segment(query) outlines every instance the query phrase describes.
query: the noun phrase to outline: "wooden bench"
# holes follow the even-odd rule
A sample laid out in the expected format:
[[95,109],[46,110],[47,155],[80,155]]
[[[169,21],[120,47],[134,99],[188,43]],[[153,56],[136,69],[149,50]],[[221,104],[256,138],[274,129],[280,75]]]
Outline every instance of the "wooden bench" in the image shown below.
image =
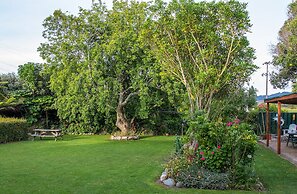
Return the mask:
[[32,137],[34,141],[36,137],[39,137],[40,139],[45,138],[55,138],[55,140],[56,142],[58,137],[60,137],[62,140],[63,138],[63,137],[61,129],[33,129],[34,133],[35,134],[28,134]]

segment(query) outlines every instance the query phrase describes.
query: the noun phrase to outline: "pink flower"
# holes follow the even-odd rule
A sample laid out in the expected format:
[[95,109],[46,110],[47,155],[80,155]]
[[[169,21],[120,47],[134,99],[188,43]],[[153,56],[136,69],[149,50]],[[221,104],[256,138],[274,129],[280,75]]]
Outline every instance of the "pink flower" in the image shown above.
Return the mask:
[[219,149],[222,147],[219,145],[216,147]]
[[205,159],[203,156],[200,160],[204,161]]
[[204,155],[204,152],[202,151],[201,150],[200,155]]
[[233,122],[228,122],[227,125],[229,127],[233,125]]
[[234,121],[235,124],[239,124],[240,122],[240,121],[237,117]]
[[214,153],[215,152],[211,152],[212,156]]

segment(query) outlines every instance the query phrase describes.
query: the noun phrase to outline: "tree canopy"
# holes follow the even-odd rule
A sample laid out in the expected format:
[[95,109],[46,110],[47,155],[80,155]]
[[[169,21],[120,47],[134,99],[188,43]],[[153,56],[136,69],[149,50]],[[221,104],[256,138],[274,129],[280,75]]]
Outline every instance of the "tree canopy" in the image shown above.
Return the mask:
[[162,98],[159,98],[160,92],[158,88],[158,76],[159,66],[150,51],[149,45],[142,41],[142,35],[145,23],[148,17],[148,5],[144,2],[140,3],[133,1],[129,2],[123,1],[114,1],[112,10],[107,10],[103,4],[94,4],[91,10],[80,9],[78,16],[69,15],[58,10],[51,16],[46,19],[44,23],[45,30],[43,36],[48,41],[42,44],[39,49],[42,57],[47,61],[47,69],[51,76],[50,82],[51,88],[57,95],[56,106],[59,116],[69,128],[73,127],[88,128],[90,132],[101,127],[100,123],[107,124],[114,121],[116,117],[116,126],[125,134],[131,132],[135,118],[143,119],[148,117],[150,110],[154,108],[162,105]]
[[225,96],[237,89],[242,87],[248,81],[251,74],[255,71],[256,67],[252,61],[254,58],[254,50],[249,45],[246,35],[251,26],[245,3],[240,3],[236,1],[204,2],[196,2],[192,0],[174,0],[167,5],[161,1],[158,1],[154,8],[155,14],[153,21],[152,30],[153,49],[159,61],[162,65],[162,74],[174,77],[176,81],[180,82],[185,86],[187,97],[187,107],[191,115],[198,110],[204,110],[209,114],[211,110],[211,105],[214,99],[222,94]]
[[120,129],[123,134],[129,134],[135,126],[144,121],[152,123],[163,122],[165,113],[180,113],[192,115],[197,111],[202,110],[210,114],[213,102],[221,100],[236,91],[240,92],[244,85],[256,68],[252,61],[254,57],[254,51],[249,45],[246,34],[251,26],[245,4],[233,0],[225,2],[195,2],[191,0],[174,0],[167,5],[161,0],[157,0],[153,3],[115,0],[112,9],[108,10],[102,2],[94,3],[90,11],[81,8],[77,16],[57,10],[52,15],[45,19],[43,36],[46,40],[38,49],[42,58],[46,60],[45,71],[50,77],[50,87],[56,97],[55,106],[62,121],[69,131],[78,133],[82,129],[88,132],[94,132],[99,128],[109,127],[109,131],[114,129],[114,125]]
[[271,79],[270,80],[273,86],[280,88],[285,88],[291,82],[296,82],[297,76],[297,35],[296,37],[297,31],[297,2],[295,1],[288,6],[288,18],[283,25],[280,30],[278,34],[278,43],[274,46],[272,51],[273,53],[273,59],[272,64],[274,65],[275,69],[272,73]]

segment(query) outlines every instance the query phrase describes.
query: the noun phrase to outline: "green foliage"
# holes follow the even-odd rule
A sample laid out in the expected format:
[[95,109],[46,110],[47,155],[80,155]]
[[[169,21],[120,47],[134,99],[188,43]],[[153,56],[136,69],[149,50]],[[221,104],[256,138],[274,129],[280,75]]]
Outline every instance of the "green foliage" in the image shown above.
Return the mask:
[[248,88],[249,89],[239,87],[238,89],[234,89],[232,93],[226,94],[221,94],[213,101],[211,105],[212,109],[210,116],[211,119],[224,118],[224,120],[226,120],[233,117],[237,117],[241,120],[246,120],[249,111],[250,111],[255,107],[256,103],[256,91],[254,87]]
[[175,107],[167,101],[168,96],[161,91],[163,84],[159,77],[160,66],[151,52],[150,45],[143,40],[149,13],[148,4],[144,2],[138,2],[114,1],[112,9],[108,10],[103,4],[94,4],[90,10],[81,9],[76,16],[57,10],[50,16],[44,20],[44,31],[43,35],[47,42],[41,44],[38,50],[43,58],[47,61],[45,65],[47,72],[50,76],[50,87],[57,97],[55,107],[58,111],[58,115],[69,132],[79,133],[88,132],[99,132],[103,130],[110,132],[116,130],[116,126],[122,130],[120,126],[126,126],[127,130],[134,130],[133,126],[137,126],[139,130],[146,128],[154,129],[158,128],[164,132],[169,128],[177,129],[176,124],[179,116],[171,118],[160,111],[176,111]]
[[13,73],[9,73],[7,74],[1,74],[0,77],[0,107],[14,106],[15,105],[21,103],[17,101],[17,100],[14,96],[15,92],[21,88],[18,77]]
[[26,114],[27,122],[31,124],[36,123],[44,118],[44,112],[45,112],[52,108],[51,107],[53,103],[54,98],[51,96],[47,96],[43,95],[45,96],[31,97],[27,97],[24,102],[24,107],[25,107],[27,111]]
[[0,143],[6,143],[8,142],[25,140],[28,138],[29,126],[25,119],[10,118],[6,118],[0,117]]
[[206,169],[201,168],[196,165],[191,165],[191,166],[184,170],[179,172],[177,177],[176,178],[177,181],[181,182],[184,187],[193,188],[203,189],[220,190],[224,190],[229,189],[229,186],[231,181],[229,179],[229,175],[226,173],[219,173],[210,171]]
[[246,4],[237,1],[201,2],[197,2],[190,0],[181,1],[177,0],[171,2],[167,5],[161,1],[157,1],[151,8],[153,12],[152,23],[150,27],[150,31],[147,35],[158,60],[162,65],[162,76],[168,76],[174,78],[175,82],[179,82],[183,85],[186,92],[182,99],[186,106],[181,106],[182,112],[189,112],[192,116],[196,110],[204,110],[209,114],[211,109],[211,105],[216,96],[222,93],[226,96],[233,93],[236,88],[241,87],[248,81],[251,74],[255,71],[256,67],[252,61],[254,57],[254,50],[249,46],[249,42],[245,36],[251,26],[246,9]]
[[[257,138],[253,131],[251,130],[249,125],[245,123],[240,123],[239,119],[235,119],[231,122],[225,123],[219,121],[215,122],[208,120],[203,113],[198,113],[194,119],[189,122],[189,128],[185,137],[182,149],[178,142],[176,144],[178,152],[177,156],[168,162],[166,165],[170,172],[170,176],[177,180],[181,173],[183,184],[192,187],[204,188],[203,176],[197,179],[197,173],[194,177],[191,169],[200,169],[201,172],[211,172],[209,176],[211,183],[214,183],[213,189],[220,187],[224,189],[229,188],[250,188],[249,181],[254,180],[253,168],[254,154],[256,150]],[[227,176],[228,173],[228,178],[219,187],[217,184],[221,178]],[[188,176],[193,178],[187,179],[184,178]],[[188,183],[184,182],[187,180],[191,182]],[[207,188],[212,186],[204,186]],[[196,183],[196,186],[191,184]]]
[[28,123],[38,125],[41,127],[49,127],[49,123],[57,123],[56,116],[48,118],[48,111],[53,110],[54,98],[52,93],[49,88],[49,76],[44,73],[44,65],[37,63],[30,63],[32,62],[19,66],[18,73],[20,80],[22,84],[22,88],[15,92],[14,96],[18,99],[22,101],[22,104],[25,110],[25,115]]
[[43,73],[43,64],[29,62],[23,65],[19,66],[18,70],[18,74],[25,90],[29,92],[34,96],[39,95],[45,95],[50,94],[49,87],[48,83],[49,79],[48,75],[44,74]]
[[296,8],[297,6],[297,2],[293,1],[288,7],[288,18],[283,25],[280,30],[278,34],[279,37],[277,45],[273,48],[273,59],[272,63],[276,70],[272,72],[270,80],[273,86],[280,88],[284,88],[291,82],[296,82],[297,76],[296,71],[297,73],[297,54],[296,50],[297,40],[296,36],[297,20],[297,12]]

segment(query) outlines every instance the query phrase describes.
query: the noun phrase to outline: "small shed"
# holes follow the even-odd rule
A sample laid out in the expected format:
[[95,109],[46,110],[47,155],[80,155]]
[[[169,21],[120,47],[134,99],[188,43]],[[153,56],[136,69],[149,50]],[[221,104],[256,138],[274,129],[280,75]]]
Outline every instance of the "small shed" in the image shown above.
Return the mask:
[[297,104],[297,93],[291,93],[291,94],[280,96],[272,98],[267,98],[264,102],[267,104],[266,109],[266,138],[267,142],[266,143],[267,147],[269,146],[269,142],[270,130],[269,105],[271,103],[277,103],[278,105],[278,113],[277,132],[277,153],[280,154],[281,152],[281,105],[284,104]]

